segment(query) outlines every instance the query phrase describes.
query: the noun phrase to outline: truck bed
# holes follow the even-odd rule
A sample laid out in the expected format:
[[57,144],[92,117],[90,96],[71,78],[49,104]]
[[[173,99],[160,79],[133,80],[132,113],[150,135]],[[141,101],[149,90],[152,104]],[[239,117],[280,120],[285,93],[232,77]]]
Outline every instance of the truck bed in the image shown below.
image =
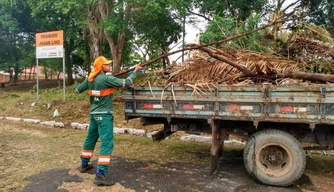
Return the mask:
[[320,124],[334,124],[334,87],[325,85],[287,87],[270,85],[260,85],[256,86],[222,86],[208,89],[207,87],[205,91],[196,90],[190,87],[171,87],[166,88],[162,87],[137,87],[125,91],[123,98],[125,102],[125,113],[126,119],[141,117],[185,118],[198,119],[211,119],[232,120],[262,122],[279,122],[302,123],[310,124],[310,127]]

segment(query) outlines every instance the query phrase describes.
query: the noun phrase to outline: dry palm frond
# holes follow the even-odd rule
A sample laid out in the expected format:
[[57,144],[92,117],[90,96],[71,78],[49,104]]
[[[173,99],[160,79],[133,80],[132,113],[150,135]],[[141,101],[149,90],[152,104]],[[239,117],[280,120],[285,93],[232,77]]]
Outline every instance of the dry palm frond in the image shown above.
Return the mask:
[[[218,60],[212,61],[212,58],[206,53],[198,51],[196,56],[185,62],[183,70],[176,74],[173,74],[173,76],[170,80],[171,82],[175,82],[187,84],[214,83],[234,84],[238,84],[245,79],[240,78],[243,74],[242,72],[235,68],[223,62]],[[233,52],[229,52],[217,49],[212,49],[216,54],[220,54],[224,56],[228,57],[228,59],[238,64],[247,68],[256,74],[261,75],[269,75],[273,74],[287,70],[297,70],[299,71],[303,69],[295,62],[282,57],[266,54],[247,51]],[[263,79],[258,79],[254,78],[252,84],[259,82],[264,81]],[[249,84],[251,80],[247,81]],[[246,84],[243,81],[242,84]]]
[[198,88],[196,84],[194,85],[189,84],[185,84],[185,86],[187,86],[193,88],[193,91],[191,97],[195,95],[195,97],[199,97],[198,96],[202,98],[204,97],[200,94],[200,92],[203,93],[205,92],[203,91],[199,88]]

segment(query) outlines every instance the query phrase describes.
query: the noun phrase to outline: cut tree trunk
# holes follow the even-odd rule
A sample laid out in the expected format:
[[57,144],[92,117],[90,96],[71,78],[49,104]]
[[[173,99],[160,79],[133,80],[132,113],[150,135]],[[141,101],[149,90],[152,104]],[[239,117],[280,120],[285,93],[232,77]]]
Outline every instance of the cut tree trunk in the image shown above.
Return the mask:
[[240,77],[250,77],[262,79],[271,79],[288,78],[299,79],[311,81],[331,82],[332,84],[334,81],[334,75],[321,74],[317,73],[309,73],[291,70],[286,70],[282,72],[280,72],[276,71],[276,74],[272,75],[267,75],[257,74],[242,66],[228,59],[221,55],[214,54],[209,48],[205,48],[203,47],[199,49],[207,53],[212,57],[216,59],[224,62],[236,68],[242,72],[244,74]]
[[300,79],[311,81],[315,81],[326,82],[334,83],[334,75],[323,74],[315,73],[309,73],[297,71],[289,70],[287,70],[281,73],[277,73],[276,75],[258,75],[253,77],[255,77],[271,79],[287,78]]

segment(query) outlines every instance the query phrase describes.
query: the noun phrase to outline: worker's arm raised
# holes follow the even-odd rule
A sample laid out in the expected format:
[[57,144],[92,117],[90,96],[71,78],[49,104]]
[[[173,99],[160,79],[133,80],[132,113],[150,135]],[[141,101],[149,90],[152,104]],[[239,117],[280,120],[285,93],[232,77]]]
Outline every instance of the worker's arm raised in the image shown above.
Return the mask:
[[137,75],[137,71],[142,70],[140,69],[144,68],[139,65],[137,65],[134,70],[134,72],[130,74],[127,78],[123,79],[118,78],[113,76],[106,76],[106,81],[105,81],[109,87],[127,87],[131,86],[133,82]]

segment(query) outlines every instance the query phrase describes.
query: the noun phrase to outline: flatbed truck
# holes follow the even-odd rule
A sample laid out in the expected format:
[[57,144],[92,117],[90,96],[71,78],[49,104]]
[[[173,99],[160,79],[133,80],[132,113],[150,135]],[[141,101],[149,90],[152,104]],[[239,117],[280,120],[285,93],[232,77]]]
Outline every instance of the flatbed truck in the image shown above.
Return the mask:
[[164,124],[164,137],[177,130],[183,130],[191,132],[207,132],[212,134],[212,140],[210,174],[213,174],[217,167],[219,159],[222,155],[224,142],[231,135],[236,135],[247,140],[243,153],[244,164],[247,171],[255,180],[263,184],[278,186],[289,186],[299,179],[303,174],[306,163],[305,149],[334,149],[334,86],[327,85],[293,86],[280,86],[268,84],[249,86],[211,86],[206,88],[191,86],[170,86],[166,87],[154,86],[135,87],[124,92],[125,112],[125,119],[141,118],[143,125]]

